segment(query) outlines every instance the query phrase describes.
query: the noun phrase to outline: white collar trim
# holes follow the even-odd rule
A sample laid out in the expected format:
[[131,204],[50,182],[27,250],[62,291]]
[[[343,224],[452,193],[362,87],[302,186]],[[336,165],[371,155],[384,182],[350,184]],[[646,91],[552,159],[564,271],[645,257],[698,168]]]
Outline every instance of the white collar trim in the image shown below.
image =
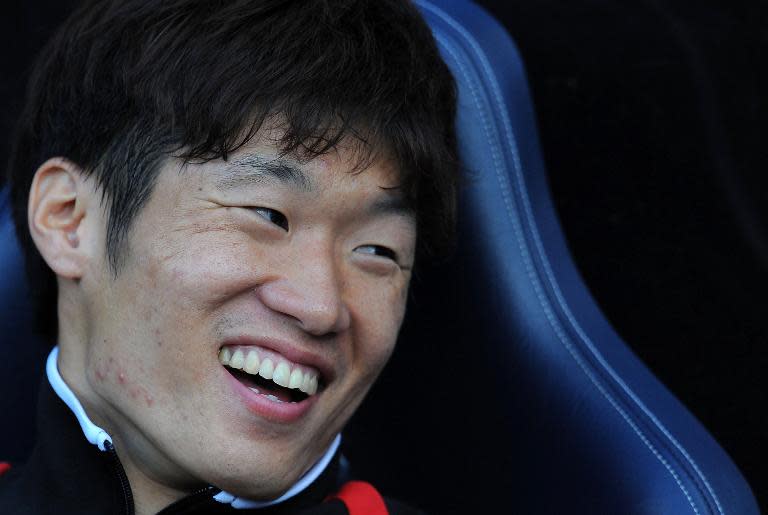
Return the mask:
[[[87,440],[102,451],[107,451],[106,442],[112,443],[112,439],[107,432],[92,422],[74,393],[64,381],[59,372],[57,364],[59,349],[56,345],[49,354],[46,364],[46,372],[49,382],[56,393],[75,415]],[[218,502],[228,504],[237,509],[249,509],[266,507],[281,503],[301,493],[321,475],[331,461],[341,442],[341,435],[338,434],[320,460],[284,494],[276,499],[269,501],[256,501],[240,498],[232,494],[222,491],[213,497]]]
[[93,423],[87,415],[81,404],[74,393],[64,381],[58,370],[57,361],[59,349],[56,345],[48,356],[46,364],[46,371],[48,379],[55,392],[66,404],[75,415],[87,440],[92,444],[97,446],[102,451],[107,451],[106,442],[113,443],[110,435],[104,430]]

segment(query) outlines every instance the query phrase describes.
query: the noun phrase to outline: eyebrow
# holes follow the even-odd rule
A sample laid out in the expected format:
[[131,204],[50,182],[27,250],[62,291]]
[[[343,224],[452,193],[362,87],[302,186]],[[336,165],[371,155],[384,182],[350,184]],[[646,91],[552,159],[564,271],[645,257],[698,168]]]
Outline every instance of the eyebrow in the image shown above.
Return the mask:
[[408,204],[402,194],[391,194],[378,199],[365,208],[366,215],[375,216],[396,215],[411,218],[415,218],[416,214],[414,208]]
[[[291,185],[305,192],[311,192],[315,189],[309,174],[304,170],[295,164],[287,160],[279,158],[268,158],[254,154],[247,154],[230,161],[215,182],[215,186],[222,191],[230,190],[276,180],[279,182]],[[369,216],[377,216],[394,215],[411,218],[415,218],[415,210],[406,200],[404,196],[394,188],[386,188],[387,195],[379,198],[365,208],[365,213]]]
[[272,181],[276,181],[290,185],[306,192],[311,192],[313,188],[312,180],[308,174],[294,163],[280,158],[269,158],[252,154],[248,154],[237,158],[227,164],[221,175],[215,182],[217,188],[225,191]]

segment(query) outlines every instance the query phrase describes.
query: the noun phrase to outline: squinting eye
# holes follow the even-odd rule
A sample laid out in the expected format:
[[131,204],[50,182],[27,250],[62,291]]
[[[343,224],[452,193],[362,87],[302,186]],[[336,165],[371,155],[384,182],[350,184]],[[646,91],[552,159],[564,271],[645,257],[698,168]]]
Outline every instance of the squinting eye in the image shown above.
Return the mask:
[[393,250],[383,246],[375,245],[364,245],[356,248],[358,249],[355,250],[365,253],[383,257],[390,259],[397,262],[397,254]]
[[278,226],[287,232],[289,230],[289,226],[287,218],[281,213],[273,209],[261,207],[253,207],[252,210],[270,222]]

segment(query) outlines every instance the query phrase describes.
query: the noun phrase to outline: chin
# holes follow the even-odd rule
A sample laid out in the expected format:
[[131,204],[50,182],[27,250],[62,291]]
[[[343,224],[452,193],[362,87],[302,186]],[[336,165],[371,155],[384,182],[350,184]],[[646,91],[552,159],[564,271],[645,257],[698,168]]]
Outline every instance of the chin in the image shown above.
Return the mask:
[[271,500],[280,497],[299,480],[305,468],[297,468],[278,461],[266,459],[260,466],[254,467],[254,462],[237,464],[233,466],[222,465],[225,469],[211,475],[211,479],[208,483],[229,493],[242,498],[253,500]]
[[238,497],[251,500],[264,501],[276,499],[285,493],[298,479],[298,477],[289,479],[283,478],[262,478],[257,483],[245,481],[241,478],[234,480],[217,483],[215,486],[225,491]]

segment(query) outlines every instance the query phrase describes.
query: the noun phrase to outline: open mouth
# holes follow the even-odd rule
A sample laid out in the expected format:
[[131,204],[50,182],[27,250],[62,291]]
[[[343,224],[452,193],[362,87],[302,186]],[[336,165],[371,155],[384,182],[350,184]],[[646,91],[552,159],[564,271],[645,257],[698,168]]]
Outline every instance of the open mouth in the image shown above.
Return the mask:
[[281,403],[298,403],[316,394],[323,387],[319,372],[309,367],[292,363],[279,355],[261,348],[250,347],[222,347],[219,352],[219,361],[228,371],[235,378],[256,394],[262,395],[271,401]]

